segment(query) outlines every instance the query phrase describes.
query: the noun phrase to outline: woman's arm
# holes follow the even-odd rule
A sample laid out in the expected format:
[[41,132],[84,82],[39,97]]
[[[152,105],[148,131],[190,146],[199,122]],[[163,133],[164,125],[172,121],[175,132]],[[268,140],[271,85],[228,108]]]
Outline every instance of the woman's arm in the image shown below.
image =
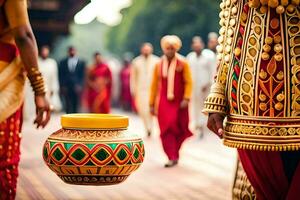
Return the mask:
[[50,107],[48,102],[45,98],[45,88],[43,79],[39,71],[38,66],[38,52],[35,38],[32,31],[29,21],[27,11],[27,0],[7,0],[4,6],[6,17],[10,28],[15,40],[17,46],[20,52],[20,55],[32,87],[34,91],[35,95],[36,112],[37,114],[36,118],[34,122],[39,127],[45,127],[50,119]]

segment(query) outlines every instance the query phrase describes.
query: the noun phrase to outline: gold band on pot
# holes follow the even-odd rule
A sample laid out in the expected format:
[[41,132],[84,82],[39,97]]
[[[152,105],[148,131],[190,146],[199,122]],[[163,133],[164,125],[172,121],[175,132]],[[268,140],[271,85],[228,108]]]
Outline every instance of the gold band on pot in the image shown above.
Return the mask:
[[120,115],[108,114],[66,114],[61,117],[61,124],[63,128],[68,129],[120,129],[126,129],[128,126],[129,121],[128,117]]

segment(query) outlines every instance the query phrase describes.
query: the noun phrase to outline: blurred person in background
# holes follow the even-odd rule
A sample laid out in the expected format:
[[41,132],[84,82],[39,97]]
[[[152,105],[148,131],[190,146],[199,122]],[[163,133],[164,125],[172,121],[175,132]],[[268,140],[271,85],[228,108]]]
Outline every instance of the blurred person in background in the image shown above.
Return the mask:
[[[53,111],[60,111],[62,107],[59,95],[59,91],[58,74],[57,64],[55,60],[51,58],[49,58],[49,55],[50,51],[48,46],[42,46],[40,49],[40,56],[38,61],[40,70],[44,78],[45,82],[46,92],[47,90],[46,95],[49,100],[49,102],[52,107]],[[24,103],[24,111],[23,115],[25,120],[31,120],[31,118],[34,114],[35,113],[34,104],[34,94],[31,89],[30,84],[27,80],[25,90],[26,101]]]
[[209,58],[212,59],[216,59],[217,49],[216,51],[218,44],[218,34],[214,32],[210,32],[208,35],[208,37],[207,48],[203,50],[203,55],[204,55]]
[[111,105],[112,75],[111,71],[109,67],[104,61],[102,55],[98,52],[97,51],[94,55],[94,63],[87,71],[86,86],[87,86],[84,97],[85,104],[87,105],[89,112],[94,113],[109,113]]
[[208,35],[208,39],[207,48],[202,51],[202,54],[210,60],[211,64],[211,68],[214,69],[213,72],[211,79],[212,81],[214,77],[212,77],[216,74],[217,70],[217,65],[218,67],[217,60],[217,49],[216,51],[218,44],[218,34],[214,32],[210,32]]
[[153,117],[150,112],[149,107],[149,100],[151,80],[155,66],[159,60],[159,57],[153,55],[153,48],[152,44],[148,43],[144,43],[140,48],[141,54],[132,61],[131,72],[131,77],[130,81],[131,93],[133,97],[136,108],[139,115],[142,119],[147,133],[147,136],[150,137],[153,130]]
[[169,160],[165,165],[165,167],[172,167],[178,164],[179,157],[179,152],[182,145],[185,140],[192,135],[191,131],[189,129],[189,112],[188,107],[192,92],[192,80],[190,68],[187,62],[180,56],[176,53],[180,50],[182,44],[181,40],[175,35],[166,35],[161,40],[161,46],[164,54],[160,61],[155,66],[151,87],[150,102],[150,111],[153,115],[157,115],[160,131],[160,135],[163,148]]
[[35,38],[30,25],[27,12],[27,0],[0,0],[0,199],[7,200],[14,200],[16,192],[18,173],[18,166],[20,159],[20,148],[22,120],[22,106],[24,98],[25,71],[34,92],[34,99],[36,110],[36,116],[34,123],[38,127],[44,128],[50,119],[50,107],[46,98],[46,94],[44,82],[42,75],[38,67],[38,52]]
[[58,68],[57,63],[54,59],[50,58],[49,57],[50,50],[48,46],[42,46],[40,50],[40,56],[38,62],[39,62],[40,70],[45,80],[46,90],[47,88],[47,94],[46,94],[49,99],[54,111],[60,111],[62,107],[59,95],[59,89],[58,72]]
[[194,132],[198,134],[202,138],[204,133],[204,129],[206,125],[206,118],[202,111],[204,104],[205,99],[208,94],[211,83],[212,72],[216,69],[211,66],[210,59],[203,55],[202,52],[204,48],[204,43],[201,37],[195,36],[192,41],[192,47],[193,51],[187,55],[187,60],[191,68],[193,82],[193,86],[190,111],[191,111],[191,122]]
[[59,64],[59,78],[60,92],[65,112],[68,113],[76,113],[79,111],[80,107],[80,101],[83,89],[84,80],[85,74],[85,62],[77,57],[76,53],[76,49],[72,46],[68,48],[68,56],[62,60]]
[[132,109],[132,98],[130,90],[130,74],[131,60],[129,56],[130,55],[126,55],[124,56],[123,67],[120,73],[120,85],[121,83],[120,90],[120,103],[122,108],[127,111],[131,111]]

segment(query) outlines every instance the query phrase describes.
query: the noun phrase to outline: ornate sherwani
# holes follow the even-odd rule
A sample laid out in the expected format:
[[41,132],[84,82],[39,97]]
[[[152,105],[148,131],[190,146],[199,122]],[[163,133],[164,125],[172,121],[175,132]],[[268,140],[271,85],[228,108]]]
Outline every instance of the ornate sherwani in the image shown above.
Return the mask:
[[[226,0],[221,3],[220,22],[221,26],[218,50],[219,54],[220,66],[217,77],[205,104],[205,111],[222,113],[227,116],[224,144],[229,146],[253,150],[268,150],[275,151],[296,150],[300,149],[300,52],[300,32],[299,17],[300,13],[299,0],[288,1],[266,0],[257,1],[239,0]],[[264,1],[268,5],[263,5]]]
[[[218,51],[219,67],[217,77],[206,100],[204,111],[208,113],[220,113],[226,115],[224,140],[224,144],[238,149],[239,157],[248,178],[254,189],[256,198],[260,200],[265,199],[299,199],[300,169],[300,57],[300,11],[299,0],[224,0],[221,4],[220,21],[221,26]],[[238,199],[243,192],[239,194],[243,187],[235,183],[233,198]],[[244,179],[245,188],[249,188],[247,184],[247,179]]]

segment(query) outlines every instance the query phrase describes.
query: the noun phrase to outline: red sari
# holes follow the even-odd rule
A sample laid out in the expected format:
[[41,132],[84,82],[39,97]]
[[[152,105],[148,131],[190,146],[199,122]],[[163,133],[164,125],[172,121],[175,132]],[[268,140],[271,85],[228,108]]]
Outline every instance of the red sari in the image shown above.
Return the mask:
[[14,199],[16,194],[17,181],[18,173],[18,166],[20,159],[20,146],[21,136],[20,132],[22,124],[22,113],[20,108],[17,112],[4,121],[0,123],[0,182],[0,199]]
[[[192,136],[192,134],[188,127],[189,121],[189,117],[188,108],[180,108],[180,105],[183,99],[187,97],[186,92],[187,88],[191,88],[191,85],[186,86],[191,82],[185,79],[184,73],[189,74],[187,77],[190,77],[189,65],[184,61],[177,59],[177,63],[175,72],[174,83],[174,98],[170,101],[167,96],[168,84],[168,79],[162,76],[162,61],[156,67],[155,74],[153,78],[154,79],[158,78],[159,83],[157,92],[159,96],[158,103],[158,109],[157,116],[159,124],[160,130],[160,135],[162,143],[163,148],[169,160],[175,161],[179,159],[179,152],[181,147],[183,143],[188,137]],[[155,92],[152,85],[151,97]],[[157,75],[158,72],[161,75]]]
[[104,63],[103,63],[96,65],[88,74],[88,86],[86,95],[88,107],[90,112],[95,113],[109,113],[110,111],[111,87],[112,89],[112,76],[111,71],[108,66]]
[[23,91],[25,82],[25,78],[23,70],[23,65],[13,38],[12,30],[20,26],[23,26],[29,24],[27,12],[27,0],[21,0],[16,1],[12,0],[0,0],[0,199],[9,200],[15,199],[18,174],[18,166],[20,159],[20,148],[21,134],[20,134],[22,123],[22,106],[24,97],[24,93]]
[[121,91],[120,98],[121,104],[124,109],[131,110],[132,104],[132,98],[130,90],[130,65],[128,64],[126,64],[123,69],[122,69],[120,74],[121,86]]
[[[0,199],[6,199],[10,200],[15,198],[16,192],[18,172],[18,166],[20,159],[20,148],[21,134],[20,134],[22,123],[22,110],[21,106],[17,106],[17,108],[12,108],[12,106],[10,111],[12,114],[4,120],[0,120]],[[3,63],[0,63],[0,69],[3,69],[7,63],[11,63],[18,55],[17,49],[14,45],[0,42],[0,61]],[[1,95],[0,101],[6,101],[5,97]],[[11,106],[13,102],[10,102],[9,108]],[[6,113],[0,113],[2,116]]]

